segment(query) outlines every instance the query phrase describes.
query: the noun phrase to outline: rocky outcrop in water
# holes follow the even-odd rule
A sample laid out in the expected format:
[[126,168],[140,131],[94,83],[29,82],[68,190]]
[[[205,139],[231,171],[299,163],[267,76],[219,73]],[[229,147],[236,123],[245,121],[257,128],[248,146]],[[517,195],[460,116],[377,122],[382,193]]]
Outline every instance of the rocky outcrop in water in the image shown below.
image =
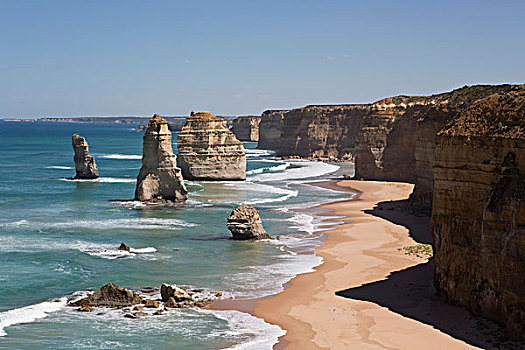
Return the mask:
[[215,116],[208,112],[198,112],[187,118],[186,123],[182,130],[178,135],[178,149],[177,162],[181,169],[184,178],[190,180],[246,180],[246,157],[244,148],[242,144],[226,126],[223,118]]
[[462,112],[456,119],[437,135],[434,156],[434,193],[432,213],[432,231],[434,242],[434,283],[438,291],[444,295],[448,301],[466,306],[475,313],[506,324],[511,334],[519,338],[525,338],[525,90],[516,86],[510,91],[493,94],[474,103]]
[[269,239],[272,237],[267,234],[263,227],[258,211],[250,205],[242,205],[234,209],[227,220],[227,227],[231,232],[234,240],[246,240]]
[[137,178],[137,184],[135,194],[135,199],[140,201],[151,202],[180,202],[187,200],[187,191],[181,173],[181,169],[176,166],[176,158],[173,152],[171,143],[172,135],[168,128],[168,122],[163,118],[158,115],[154,115],[149,122],[143,138],[143,148],[142,167]]
[[267,110],[262,113],[261,117],[261,121],[259,125],[259,140],[257,148],[262,149],[274,150],[278,150],[280,147],[281,138],[282,122],[284,115],[289,110]]
[[259,125],[261,121],[261,117],[255,116],[242,116],[236,118],[232,121],[232,125],[231,130],[234,134],[238,140],[242,141],[257,142],[259,139]]
[[141,302],[141,298],[132,291],[118,286],[112,283],[110,283],[105,285],[98,290],[90,296],[85,299],[89,306],[104,307],[120,307],[131,306],[137,304]]
[[99,177],[98,170],[95,160],[93,156],[89,155],[89,147],[84,137],[79,136],[77,133],[72,136],[72,144],[74,151],[74,161],[75,165],[76,175],[73,179],[95,179]]

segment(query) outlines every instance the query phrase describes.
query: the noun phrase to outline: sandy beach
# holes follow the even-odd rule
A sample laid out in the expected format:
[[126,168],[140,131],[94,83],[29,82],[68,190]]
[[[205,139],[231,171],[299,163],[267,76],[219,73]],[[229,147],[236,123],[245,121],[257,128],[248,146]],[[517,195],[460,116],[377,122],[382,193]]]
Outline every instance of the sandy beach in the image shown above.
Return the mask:
[[253,301],[220,302],[213,306],[218,309],[232,308],[251,313],[288,331],[273,348],[282,349],[466,349],[490,346],[501,336],[496,326],[487,321],[474,318],[463,308],[446,304],[436,294],[432,285],[432,264],[427,257],[408,254],[405,248],[431,242],[428,216],[416,216],[403,209],[402,201],[408,199],[414,185],[403,183],[345,180],[319,183],[315,185],[336,189],[350,189],[360,192],[359,199],[326,204],[320,207],[330,211],[329,216],[340,216],[343,224],[335,225],[331,231],[327,231],[325,243],[316,249],[316,254],[323,258],[323,262],[314,272],[298,275],[287,284],[285,290],[277,295]]

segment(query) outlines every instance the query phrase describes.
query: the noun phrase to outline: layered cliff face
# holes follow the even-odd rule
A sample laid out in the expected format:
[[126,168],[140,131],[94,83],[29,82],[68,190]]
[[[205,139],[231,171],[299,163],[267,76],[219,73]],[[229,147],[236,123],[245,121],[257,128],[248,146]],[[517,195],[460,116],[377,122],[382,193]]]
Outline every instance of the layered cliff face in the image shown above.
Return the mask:
[[416,136],[415,151],[415,181],[416,185],[410,199],[410,205],[413,210],[430,212],[432,204],[433,192],[433,168],[436,135],[442,129],[452,120],[458,117],[459,113],[477,101],[495,93],[504,93],[522,89],[524,87],[508,85],[479,85],[457,89],[450,92],[431,96],[428,104],[418,106],[419,110],[415,112],[418,124]]
[[381,100],[372,104],[369,113],[363,118],[362,127],[356,139],[355,176],[359,178],[378,180],[403,181],[414,182],[415,156],[414,152],[417,132],[417,118],[415,114],[417,107],[428,102],[425,97],[417,97],[399,96]]
[[142,166],[138,175],[135,196],[135,200],[150,202],[180,202],[187,200],[187,191],[181,173],[181,169],[176,166],[176,158],[172,149],[172,136],[166,120],[158,115],[154,115],[148,123],[143,139],[143,149]]
[[285,114],[289,110],[267,110],[262,113],[261,117],[261,121],[259,125],[259,140],[257,148],[261,149],[276,150],[280,149],[281,138],[282,122]]
[[334,157],[339,158],[354,151],[356,136],[361,127],[363,117],[368,113],[369,105],[327,105],[323,106],[309,106],[292,110],[284,115],[281,132],[279,155],[286,156],[315,157]]
[[493,94],[472,104],[437,135],[434,157],[434,193],[432,215],[432,231],[434,243],[434,285],[451,302],[464,305],[474,312],[505,324],[514,336],[525,339],[525,92],[518,87],[512,91]]
[[182,130],[178,135],[178,149],[177,162],[182,170],[183,178],[191,180],[246,180],[246,160],[245,151],[243,145],[225,125],[224,119],[213,115],[208,112],[198,112],[187,118],[186,123]]
[[72,144],[74,151],[74,161],[75,165],[76,175],[73,179],[95,179],[99,177],[98,170],[94,157],[89,154],[89,148],[88,144],[84,138],[77,134],[72,135]]
[[238,140],[242,141],[246,141],[255,142],[259,141],[259,125],[261,121],[261,117],[255,116],[243,116],[234,119],[232,123],[232,131]]

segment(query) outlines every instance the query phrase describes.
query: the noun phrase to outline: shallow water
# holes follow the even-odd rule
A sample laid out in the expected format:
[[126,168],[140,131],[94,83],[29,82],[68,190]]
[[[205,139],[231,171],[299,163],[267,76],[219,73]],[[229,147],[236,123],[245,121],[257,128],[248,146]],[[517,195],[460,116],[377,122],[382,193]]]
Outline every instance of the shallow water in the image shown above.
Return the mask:
[[[109,282],[135,289],[159,285],[164,282],[223,292],[232,297],[258,297],[275,293],[295,274],[308,271],[321,262],[314,254],[296,254],[313,251],[321,236],[315,232],[319,223],[309,211],[301,210],[326,201],[345,198],[349,195],[303,184],[314,179],[324,179],[354,170],[318,162],[277,160],[270,151],[255,150],[256,143],[247,143],[248,177],[246,182],[188,182],[189,201],[173,206],[146,206],[133,200],[135,180],[141,165],[142,133],[127,125],[64,123],[18,123],[0,122],[0,299],[0,348],[34,349],[151,348],[217,349],[230,348],[269,349],[283,331],[249,315],[234,311],[177,310],[164,315],[135,320],[122,318],[122,313],[110,310],[84,314],[65,306],[65,296],[78,291],[94,290]],[[280,240],[260,242],[236,242],[230,240],[225,220],[233,208],[240,203],[250,203],[259,210],[266,230],[273,236],[283,236]],[[74,176],[73,154],[70,137],[74,132],[85,136],[96,159],[101,178],[91,181],[68,181],[63,179]],[[122,241],[136,250],[131,254],[114,251]]]

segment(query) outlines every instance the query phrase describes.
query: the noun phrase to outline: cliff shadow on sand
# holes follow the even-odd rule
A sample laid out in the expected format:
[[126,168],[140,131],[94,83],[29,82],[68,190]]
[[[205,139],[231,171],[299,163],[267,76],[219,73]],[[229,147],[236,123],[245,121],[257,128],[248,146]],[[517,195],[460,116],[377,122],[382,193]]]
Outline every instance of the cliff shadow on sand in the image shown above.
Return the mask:
[[[371,302],[386,308],[393,312],[431,326],[454,338],[465,342],[471,345],[487,349],[525,349],[525,342],[511,341],[510,337],[504,328],[492,321],[480,317],[474,316],[464,307],[447,304],[437,293],[433,285],[432,277],[433,269],[433,261],[431,257],[428,262],[423,263],[398,271],[392,272],[386,279],[362,285],[358,287],[337,291],[336,295],[346,298]],[[381,202],[372,210],[364,212],[384,219],[407,228],[411,237],[418,243],[427,244],[432,242],[430,227],[430,217],[425,215],[417,215],[406,209],[407,200],[397,201]]]

